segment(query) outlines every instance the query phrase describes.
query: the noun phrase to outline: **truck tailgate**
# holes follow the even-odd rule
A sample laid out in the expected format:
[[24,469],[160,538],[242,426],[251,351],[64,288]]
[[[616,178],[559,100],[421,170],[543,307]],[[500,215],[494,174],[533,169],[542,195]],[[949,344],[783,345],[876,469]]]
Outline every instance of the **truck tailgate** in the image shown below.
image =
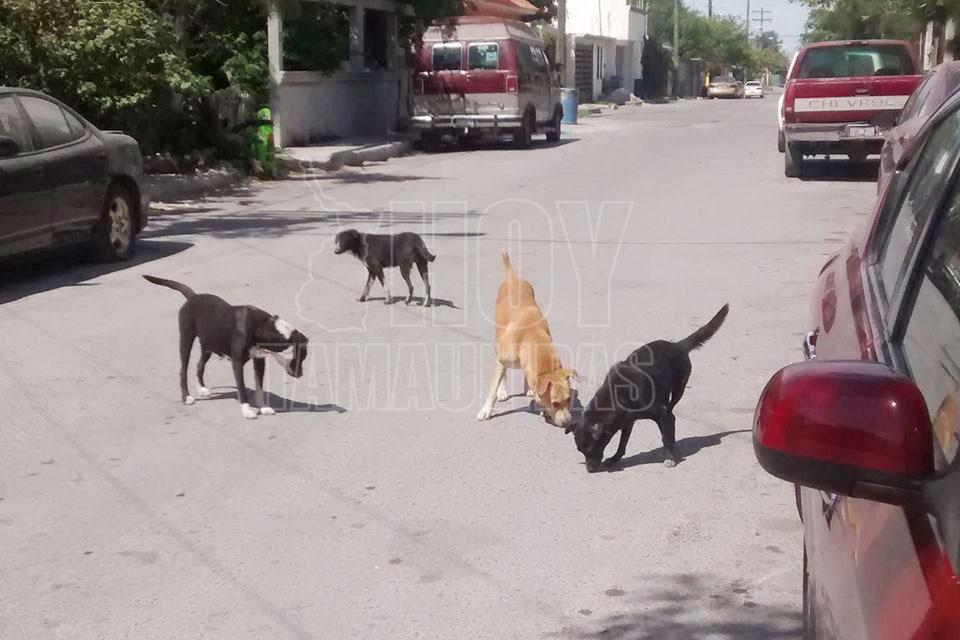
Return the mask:
[[891,125],[896,115],[903,107],[911,94],[923,78],[918,75],[903,76],[797,79],[793,88],[793,109],[795,122],[808,123],[876,122]]

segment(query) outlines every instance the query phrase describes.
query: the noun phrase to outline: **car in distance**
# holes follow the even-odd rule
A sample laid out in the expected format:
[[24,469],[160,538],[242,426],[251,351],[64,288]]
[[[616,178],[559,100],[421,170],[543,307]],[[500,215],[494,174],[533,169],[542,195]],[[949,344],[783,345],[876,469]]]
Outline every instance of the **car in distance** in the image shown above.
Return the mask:
[[41,250],[77,244],[91,244],[99,259],[120,260],[130,257],[137,236],[146,224],[149,198],[143,186],[143,163],[139,145],[133,138],[117,133],[100,131],[73,110],[47,95],[23,89],[0,87],[0,258]]
[[896,117],[922,79],[913,46],[909,42],[893,40],[864,40],[819,42],[803,46],[790,71],[785,91],[783,104],[785,144],[784,174],[788,177],[802,177],[804,157],[816,155],[845,154],[855,161],[880,152],[886,131],[893,127]]
[[721,98],[744,98],[744,84],[732,76],[719,76],[715,78],[712,78],[708,86],[707,93],[708,98],[712,99]]
[[528,148],[535,133],[544,132],[548,141],[560,140],[563,109],[560,102],[559,68],[549,62],[542,39],[533,29],[524,23],[500,18],[477,16],[464,16],[427,28],[415,51],[414,112],[411,122],[425,148],[436,148],[444,135],[465,139],[489,135],[511,134],[518,147]]
[[756,79],[752,81],[749,81],[744,84],[744,98],[764,98],[764,93],[762,83]]
[[795,485],[804,543],[803,582],[804,639],[935,640],[960,637],[960,446],[960,167],[960,96],[954,94],[929,121],[928,129],[906,165],[892,174],[872,216],[821,269],[810,304],[809,325],[801,346],[807,361],[784,368],[769,380],[759,400],[754,419],[754,446],[757,459],[768,472]]
[[950,61],[941,64],[928,73],[920,85],[911,96],[898,117],[896,127],[887,132],[880,156],[880,166],[878,178],[878,192],[882,189],[900,161],[907,155],[918,139],[918,135],[929,118],[960,86],[960,62]]

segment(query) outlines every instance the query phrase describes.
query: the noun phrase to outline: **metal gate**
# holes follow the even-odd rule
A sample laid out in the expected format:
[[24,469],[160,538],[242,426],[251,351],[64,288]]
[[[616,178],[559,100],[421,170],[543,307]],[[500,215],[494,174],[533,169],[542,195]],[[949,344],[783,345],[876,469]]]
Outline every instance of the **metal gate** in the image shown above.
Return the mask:
[[586,103],[593,102],[593,82],[594,78],[593,55],[594,46],[590,45],[579,45],[575,47],[575,87],[579,94],[579,100],[581,104]]

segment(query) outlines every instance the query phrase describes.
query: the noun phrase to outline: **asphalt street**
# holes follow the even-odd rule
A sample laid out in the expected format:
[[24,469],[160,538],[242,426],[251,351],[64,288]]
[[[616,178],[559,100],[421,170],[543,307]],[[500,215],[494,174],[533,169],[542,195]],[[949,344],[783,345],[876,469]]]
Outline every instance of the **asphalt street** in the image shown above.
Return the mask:
[[[799,638],[801,535],[791,487],[766,475],[755,462],[749,431],[757,398],[770,373],[799,357],[811,287],[824,260],[869,213],[874,199],[873,166],[819,168],[819,177],[804,181],[784,179],[776,141],[776,101],[696,101],[628,108],[566,128],[561,143],[521,151],[502,145],[411,156],[332,174],[241,188],[200,201],[175,203],[155,212],[132,264],[76,264],[69,257],[32,263],[4,273],[0,291],[0,395],[4,403],[0,443],[0,639],[476,639],[537,638],[669,640]],[[681,464],[666,469],[655,424],[639,422],[619,470],[588,475],[572,438],[529,411],[519,372],[508,374],[511,399],[496,406],[492,421],[476,421],[493,367],[492,312],[504,249],[535,288],[566,366],[579,370],[579,399],[585,404],[614,362],[645,341],[684,338],[729,301],[730,317],[715,338],[693,355],[693,375],[676,415]],[[178,389],[177,312],[181,295],[146,283],[140,275],[153,274],[278,314],[311,338],[306,376],[294,381],[268,362],[268,400],[279,414],[246,421],[240,413],[229,363],[212,360],[207,370],[214,397],[184,407]],[[379,287],[367,304],[357,302],[366,274],[356,259],[332,254],[334,234],[348,226],[371,232],[419,231],[438,258],[431,266],[436,307],[384,305]],[[406,293],[396,269],[386,280],[395,297]]]

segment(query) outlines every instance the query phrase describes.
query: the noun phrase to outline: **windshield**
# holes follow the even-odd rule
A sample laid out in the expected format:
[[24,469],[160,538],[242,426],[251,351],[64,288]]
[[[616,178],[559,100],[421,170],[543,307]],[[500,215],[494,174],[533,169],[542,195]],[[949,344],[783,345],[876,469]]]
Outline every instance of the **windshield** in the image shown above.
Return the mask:
[[913,62],[906,48],[901,45],[866,45],[841,45],[812,48],[805,53],[799,72],[798,77],[802,79],[809,78],[829,78],[909,75],[914,73]]

